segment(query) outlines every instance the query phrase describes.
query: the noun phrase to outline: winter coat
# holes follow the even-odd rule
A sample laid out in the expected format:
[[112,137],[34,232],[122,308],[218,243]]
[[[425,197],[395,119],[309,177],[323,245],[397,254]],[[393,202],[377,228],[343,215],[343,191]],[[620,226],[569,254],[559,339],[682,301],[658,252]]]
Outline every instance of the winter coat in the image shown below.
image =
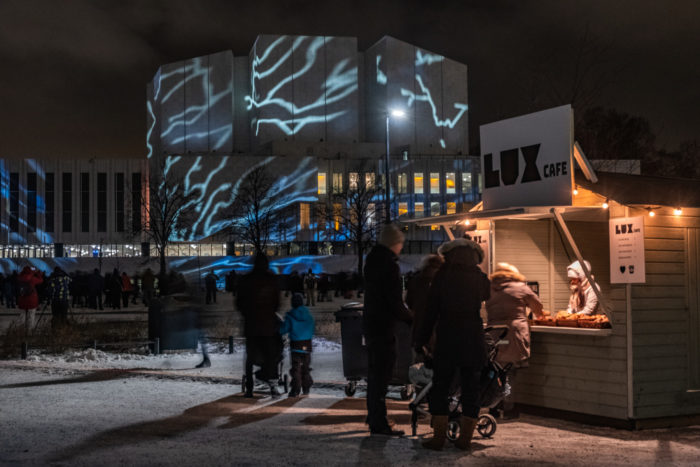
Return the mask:
[[[567,267],[567,273],[569,277],[574,276],[580,280],[579,288],[576,292],[572,292],[567,309],[568,313],[573,313],[585,315],[593,315],[598,313],[599,309],[598,297],[593,288],[587,279],[579,262],[576,261]],[[586,262],[590,273],[590,264]]]
[[62,272],[55,273],[51,277],[48,284],[47,293],[47,297],[53,302],[68,302],[71,280],[72,279]]
[[[279,331],[281,335],[289,333],[289,338],[292,344],[292,352],[308,353],[302,349],[294,349],[294,343],[301,341],[309,341],[313,338],[315,327],[315,322],[307,307],[303,305],[292,309],[286,313],[284,321]],[[308,351],[312,350],[309,347]]]
[[[420,330],[425,319],[428,297],[430,286],[439,267],[430,266],[426,266],[410,279],[407,290],[406,299],[406,304],[413,313],[414,318],[412,334],[412,342],[414,345],[417,343]],[[434,339],[431,339],[430,346],[431,352],[433,343]]]
[[219,279],[217,275],[211,272],[205,276],[205,285],[208,290],[216,289],[217,281]]
[[131,279],[124,272],[121,276],[121,287],[123,292],[131,292],[133,289],[132,282],[131,284]]
[[524,276],[508,271],[498,271],[491,276],[491,291],[490,298],[486,303],[486,308],[488,315],[488,325],[508,325],[508,333],[506,337],[508,344],[498,346],[497,361],[502,364],[511,363],[517,363],[530,357],[530,331],[527,319],[527,307],[529,307],[536,316],[540,315],[543,307],[537,295],[526,285]]
[[481,303],[489,298],[489,279],[478,267],[479,257],[483,258],[483,253],[478,245],[471,241],[461,239],[454,241],[461,245],[445,253],[445,262],[438,271],[430,287],[425,319],[419,332],[417,345],[422,346],[428,342],[435,327],[436,337],[434,359],[448,365],[462,367],[481,368],[485,363],[487,358],[482,320],[480,316]]
[[279,307],[280,297],[280,290],[277,279],[271,271],[254,271],[241,277],[239,281],[236,299],[236,308],[241,311],[245,319],[244,332],[246,337],[278,336],[280,320],[276,313]]
[[98,272],[94,272],[87,277],[88,292],[89,295],[96,295],[101,294],[104,288],[104,279]]
[[[18,286],[17,287],[17,305],[20,309],[27,310],[37,308],[39,304],[39,299],[36,287],[37,285],[42,283],[43,281],[38,271],[33,270],[28,267],[25,267],[18,277],[17,282]],[[29,295],[21,296],[20,297],[19,292],[23,283],[31,284],[33,290]]]
[[387,338],[395,335],[396,324],[402,321],[410,325],[412,321],[412,314],[406,307],[403,301],[402,283],[398,263],[398,257],[388,248],[378,243],[368,254],[364,270],[365,282],[365,293],[363,319],[363,329],[366,336]]

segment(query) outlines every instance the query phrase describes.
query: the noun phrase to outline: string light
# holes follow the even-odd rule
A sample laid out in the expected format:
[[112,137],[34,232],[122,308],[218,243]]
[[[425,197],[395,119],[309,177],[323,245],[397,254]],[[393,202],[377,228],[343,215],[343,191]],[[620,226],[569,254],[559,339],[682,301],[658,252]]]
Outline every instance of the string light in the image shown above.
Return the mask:
[[470,219],[469,221],[468,219],[464,221],[464,225],[470,225]]
[[576,185],[573,191],[573,195],[578,195],[578,189]]
[[676,207],[673,212],[674,214],[674,215],[678,216],[682,215],[682,209],[680,207]]
[[650,207],[648,208],[647,208],[650,217],[654,217],[655,215],[655,214],[654,210]]
[[603,202],[602,206],[604,209],[608,209],[609,205],[609,199],[606,199],[604,203]]

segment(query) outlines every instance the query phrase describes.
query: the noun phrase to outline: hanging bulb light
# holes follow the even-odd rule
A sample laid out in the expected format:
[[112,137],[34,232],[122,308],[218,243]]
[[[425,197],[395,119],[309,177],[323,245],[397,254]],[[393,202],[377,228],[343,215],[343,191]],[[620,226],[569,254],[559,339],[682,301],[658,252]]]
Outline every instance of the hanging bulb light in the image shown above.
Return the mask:
[[676,207],[673,212],[674,214],[674,215],[678,216],[682,215],[682,209],[680,207]]
[[648,209],[647,207],[649,214],[650,217],[654,217],[655,216],[655,212],[654,212],[653,208],[649,207]]
[[578,195],[578,188],[576,185],[573,191],[573,195]]
[[469,221],[468,219],[464,221],[464,225],[470,225],[470,219]]
[[607,209],[609,208],[609,199],[606,199],[604,203],[602,204],[602,208]]

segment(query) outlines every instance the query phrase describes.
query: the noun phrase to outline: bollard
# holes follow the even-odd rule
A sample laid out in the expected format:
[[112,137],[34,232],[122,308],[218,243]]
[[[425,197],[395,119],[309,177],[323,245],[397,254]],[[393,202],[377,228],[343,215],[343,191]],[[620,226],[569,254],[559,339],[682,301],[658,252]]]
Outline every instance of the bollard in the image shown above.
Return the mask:
[[21,359],[26,360],[28,355],[28,345],[26,342],[22,342],[21,347]]
[[157,336],[154,340],[154,355],[159,355],[160,353],[160,340]]
[[234,353],[234,341],[233,336],[229,336],[228,338],[229,348],[229,352],[230,354]]

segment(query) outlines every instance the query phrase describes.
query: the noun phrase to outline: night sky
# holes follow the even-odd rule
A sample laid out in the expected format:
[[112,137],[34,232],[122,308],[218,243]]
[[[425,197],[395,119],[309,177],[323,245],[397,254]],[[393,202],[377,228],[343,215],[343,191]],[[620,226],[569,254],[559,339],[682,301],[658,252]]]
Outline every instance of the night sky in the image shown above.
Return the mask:
[[236,55],[247,55],[258,33],[356,36],[362,51],[387,34],[469,65],[470,140],[473,148],[478,142],[478,125],[571,101],[573,95],[575,110],[598,104],[650,119],[660,147],[672,150],[682,141],[700,137],[700,1],[634,0],[579,1],[553,0],[421,2],[406,1],[362,2],[307,1],[141,0],[0,0],[0,157],[98,157],[143,157],[145,153],[145,87],[161,64],[229,49]]

